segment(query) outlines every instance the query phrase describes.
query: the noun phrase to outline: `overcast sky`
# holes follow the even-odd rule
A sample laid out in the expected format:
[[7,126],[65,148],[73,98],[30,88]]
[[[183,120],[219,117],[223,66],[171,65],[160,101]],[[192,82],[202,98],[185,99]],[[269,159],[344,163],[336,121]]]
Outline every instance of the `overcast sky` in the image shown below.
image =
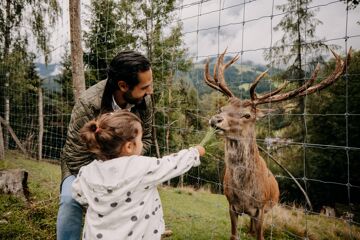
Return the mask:
[[[179,2],[180,7],[176,10],[177,18],[183,22],[184,42],[190,53],[195,59],[200,60],[210,55],[215,55],[222,51],[227,47],[229,52],[244,52],[242,57],[243,61],[251,60],[257,63],[265,63],[263,56],[263,49],[268,48],[281,38],[282,32],[275,32],[273,29],[283,16],[274,6],[285,3],[287,0],[245,0],[246,4],[244,4],[244,0],[213,0],[202,2],[199,0],[184,0]],[[345,41],[345,36],[349,37],[347,47],[351,46],[356,49],[360,49],[360,25],[355,23],[360,20],[360,7],[354,10],[349,11],[347,16],[345,3],[334,0],[314,0],[309,7],[315,14],[316,18],[324,23],[316,28],[316,35],[317,39],[327,40],[327,44],[337,44],[343,48],[339,51],[343,52],[346,46]],[[57,63],[69,41],[68,0],[58,0],[63,8],[63,15],[52,35],[52,45],[55,47],[52,55],[52,63]],[[83,19],[89,17],[84,14],[85,10],[85,6],[90,0],[82,1],[82,13]],[[269,17],[273,14],[273,18]]]

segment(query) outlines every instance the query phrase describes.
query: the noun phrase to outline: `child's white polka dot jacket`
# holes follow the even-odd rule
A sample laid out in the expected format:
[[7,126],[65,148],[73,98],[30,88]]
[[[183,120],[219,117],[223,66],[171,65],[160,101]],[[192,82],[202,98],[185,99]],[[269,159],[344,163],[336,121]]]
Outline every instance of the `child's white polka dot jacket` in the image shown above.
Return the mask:
[[95,160],[88,165],[81,168],[77,177],[73,184],[73,197],[80,203],[87,206],[87,210],[83,234],[83,239],[102,239],[106,240],[119,239],[149,239],[153,240],[160,239],[165,227],[162,208],[157,185],[170,179],[178,176],[188,171],[191,167],[200,165],[199,151],[195,148],[189,148],[162,158],[157,158],[141,156],[131,156],[121,157],[105,161]]

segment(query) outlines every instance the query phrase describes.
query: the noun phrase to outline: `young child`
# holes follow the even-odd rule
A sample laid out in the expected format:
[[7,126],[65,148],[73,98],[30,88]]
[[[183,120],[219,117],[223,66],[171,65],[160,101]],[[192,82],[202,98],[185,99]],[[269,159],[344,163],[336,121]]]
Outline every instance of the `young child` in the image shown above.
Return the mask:
[[73,197],[81,204],[88,206],[85,218],[85,223],[83,231],[83,239],[102,239],[106,240],[117,239],[132,239],[136,240],[143,239],[155,240],[160,238],[165,229],[162,206],[157,188],[158,184],[185,173],[192,167],[200,164],[199,156],[205,155],[205,149],[201,146],[196,146],[162,158],[140,156],[142,149],[142,129],[140,119],[131,112],[124,110],[101,115],[98,119],[88,122],[81,130],[81,137],[88,146],[88,150],[96,155],[98,159],[81,168],[73,185]]

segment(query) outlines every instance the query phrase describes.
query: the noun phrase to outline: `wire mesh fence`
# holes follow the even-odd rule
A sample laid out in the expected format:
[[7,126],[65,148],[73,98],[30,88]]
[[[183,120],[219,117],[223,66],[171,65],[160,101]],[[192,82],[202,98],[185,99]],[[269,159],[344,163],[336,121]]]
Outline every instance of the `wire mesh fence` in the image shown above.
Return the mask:
[[[152,63],[154,72],[155,120],[153,127],[156,131],[157,146],[152,147],[150,156],[164,155],[200,142],[208,127],[208,121],[227,100],[207,87],[203,79],[204,65],[209,58],[212,71],[216,58],[227,48],[226,61],[239,53],[240,59],[224,73],[229,87],[238,98],[249,98],[249,85],[259,74],[267,69],[270,77],[264,78],[258,88],[262,92],[274,90],[286,79],[294,86],[310,78],[317,62],[322,63],[322,71],[319,76],[319,80],[326,78],[335,66],[329,48],[344,58],[352,45],[354,63],[336,84],[312,96],[304,96],[301,109],[296,101],[277,104],[272,102],[266,106],[276,110],[257,123],[257,144],[263,147],[289,169],[305,189],[314,205],[314,209],[309,209],[304,198],[289,176],[273,163],[266,152],[261,153],[280,184],[281,206],[304,216],[299,222],[302,228],[299,232],[287,229],[286,224],[279,224],[278,216],[280,209],[270,210],[267,219],[266,236],[273,239],[273,232],[283,232],[292,239],[312,239],[312,217],[327,209],[335,209],[337,213],[327,217],[336,221],[346,221],[349,238],[359,238],[360,194],[359,96],[356,92],[360,85],[359,51],[360,43],[359,7],[351,8],[344,1],[326,0],[309,1],[211,0],[187,0],[177,1],[169,12],[158,6],[167,5],[159,1],[143,1],[137,5],[148,11],[134,9],[120,10],[130,6],[120,1],[82,1],[85,76],[87,87],[106,78],[107,64],[116,53],[124,49],[135,49],[147,55]],[[62,0],[63,15],[56,28],[51,32],[53,49],[49,52],[52,60],[47,67],[39,63],[35,66],[25,67],[21,56],[13,56],[0,66],[1,98],[0,115],[4,121],[2,129],[5,149],[11,150],[19,147],[6,126],[10,126],[29,156],[59,161],[61,150],[65,142],[68,125],[74,100],[71,83],[71,66],[68,52],[70,48],[68,12],[68,2]],[[184,184],[200,188],[209,188],[212,193],[223,193],[222,181],[225,167],[223,138],[217,138],[210,143],[208,151],[201,166],[192,170],[181,178],[170,181],[172,185]],[[218,239],[216,221],[214,221],[211,239]],[[30,47],[29,51],[35,52],[34,62],[42,60],[43,56]],[[291,66],[302,69],[303,76],[299,77]],[[42,140],[38,137],[42,121],[44,130]],[[214,204],[214,208],[223,209],[228,206]],[[30,73],[36,69],[38,80]],[[43,114],[39,115],[39,102],[43,109]],[[244,222],[240,220],[241,230]]]

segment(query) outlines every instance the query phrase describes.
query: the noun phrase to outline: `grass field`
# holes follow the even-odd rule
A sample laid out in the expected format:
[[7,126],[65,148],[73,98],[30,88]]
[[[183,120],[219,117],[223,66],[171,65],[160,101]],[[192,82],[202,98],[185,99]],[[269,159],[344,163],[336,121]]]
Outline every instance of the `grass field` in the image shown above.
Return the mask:
[[[29,204],[15,197],[0,194],[0,240],[52,239],[56,239],[55,230],[58,202],[60,175],[60,167],[54,164],[27,159],[22,155],[16,152],[7,152],[5,161],[0,161],[0,169],[22,168],[29,172],[28,182],[31,198]],[[229,239],[230,224],[226,199],[223,195],[213,194],[203,190],[196,191],[191,188],[175,188],[161,187],[160,192],[164,210],[167,227],[173,231],[173,235],[165,240],[185,240],[192,239],[196,240],[223,239]],[[292,207],[276,206],[266,217],[265,232],[265,239],[305,239],[306,235],[308,239],[360,239],[360,227],[336,218],[330,218],[319,215],[311,215],[305,214],[303,209],[290,208]],[[239,218],[239,232],[241,239],[255,239],[247,234],[249,221],[247,215]]]

